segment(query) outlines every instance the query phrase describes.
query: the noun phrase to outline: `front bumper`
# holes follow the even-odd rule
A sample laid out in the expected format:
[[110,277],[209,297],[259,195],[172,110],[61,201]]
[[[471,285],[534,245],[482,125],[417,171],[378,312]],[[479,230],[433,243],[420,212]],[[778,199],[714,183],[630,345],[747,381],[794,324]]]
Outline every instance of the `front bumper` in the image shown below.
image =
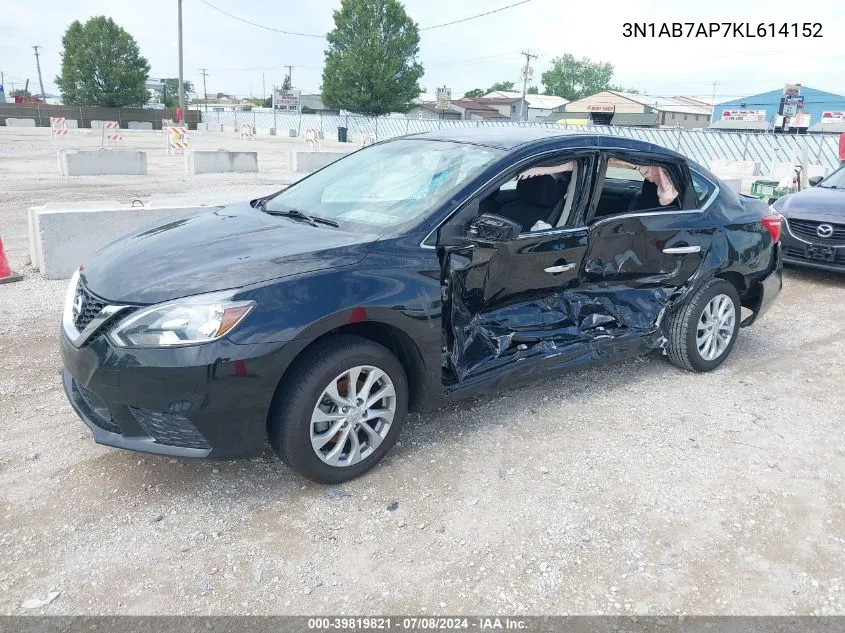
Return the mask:
[[784,254],[784,263],[791,265],[834,272],[845,273],[845,246],[830,246],[834,252],[833,261],[821,261],[811,258],[808,254],[808,246],[828,246],[822,239],[811,242],[797,237],[792,233],[787,220],[785,229],[782,234],[781,241]]
[[76,348],[62,331],[61,350],[64,364],[63,381],[66,394],[73,408],[91,430],[96,443],[143,452],[194,458],[227,458],[261,454],[265,446],[267,414],[278,382],[289,361],[286,344],[238,345],[225,340],[203,345],[170,349],[127,349],[115,347],[102,335]]

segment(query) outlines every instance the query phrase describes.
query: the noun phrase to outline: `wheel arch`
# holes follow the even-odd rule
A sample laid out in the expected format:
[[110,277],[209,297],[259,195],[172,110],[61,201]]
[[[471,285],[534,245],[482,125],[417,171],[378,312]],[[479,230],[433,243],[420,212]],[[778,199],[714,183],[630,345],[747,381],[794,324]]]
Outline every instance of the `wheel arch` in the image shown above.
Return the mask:
[[270,417],[277,395],[305,352],[315,345],[332,337],[343,334],[357,336],[379,344],[386,348],[397,357],[406,374],[409,390],[408,411],[417,411],[426,399],[427,393],[426,369],[422,353],[413,338],[406,332],[395,325],[375,320],[366,320],[336,325],[311,338],[297,352],[283,371],[276,386],[273,401],[268,411],[267,424],[270,424]]

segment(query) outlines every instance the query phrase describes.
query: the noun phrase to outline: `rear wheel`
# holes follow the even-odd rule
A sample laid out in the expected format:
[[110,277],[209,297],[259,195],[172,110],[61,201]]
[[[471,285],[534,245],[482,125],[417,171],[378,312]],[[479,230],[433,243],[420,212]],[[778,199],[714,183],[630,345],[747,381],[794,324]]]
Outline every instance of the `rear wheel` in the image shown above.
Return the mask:
[[666,335],[668,340],[667,353],[672,363],[684,369],[702,372],[710,371],[721,365],[728,356],[736,341],[740,323],[741,305],[739,295],[732,283],[719,278],[714,278],[703,285],[689,302],[679,310],[668,315],[666,323]]
[[286,463],[305,477],[321,483],[339,483],[359,476],[374,466],[395,443],[407,412],[408,390],[405,373],[397,358],[383,346],[356,336],[340,335],[321,341],[306,351],[286,375],[274,401],[270,417],[269,432],[271,444]]

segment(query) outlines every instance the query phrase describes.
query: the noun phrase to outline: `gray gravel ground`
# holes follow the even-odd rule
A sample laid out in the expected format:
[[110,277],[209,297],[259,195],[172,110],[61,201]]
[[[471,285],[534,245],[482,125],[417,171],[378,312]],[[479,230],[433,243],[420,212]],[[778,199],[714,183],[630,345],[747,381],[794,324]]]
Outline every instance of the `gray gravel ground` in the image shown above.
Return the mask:
[[[515,614],[844,614],[845,608],[845,401],[841,382],[845,361],[845,278],[789,269],[780,301],[760,322],[742,332],[730,359],[715,373],[700,375],[680,371],[658,356],[596,368],[409,419],[398,446],[369,475],[334,489],[306,482],[281,465],[270,452],[251,461],[202,463],[136,454],[98,446],[65,401],[59,382],[58,325],[65,282],[46,282],[16,261],[26,279],[0,288],[0,614],[250,614],[511,612]],[[18,173],[13,200],[0,199],[0,227],[19,226],[28,205],[45,197]],[[62,593],[46,607],[26,611],[21,604],[55,590]],[[0,151],[0,191],[11,182]],[[15,236],[11,249],[23,258],[27,246]],[[86,197],[102,197],[88,185]]]

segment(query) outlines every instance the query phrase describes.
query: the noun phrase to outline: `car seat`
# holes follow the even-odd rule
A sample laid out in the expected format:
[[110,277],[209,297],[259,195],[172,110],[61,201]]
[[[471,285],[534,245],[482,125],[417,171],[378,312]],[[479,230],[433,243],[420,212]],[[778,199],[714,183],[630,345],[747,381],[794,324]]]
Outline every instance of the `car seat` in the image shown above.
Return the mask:
[[523,231],[527,231],[538,221],[549,222],[553,212],[565,194],[568,186],[568,179],[559,181],[550,175],[543,175],[517,181],[516,200],[503,204],[498,214],[521,224]]

